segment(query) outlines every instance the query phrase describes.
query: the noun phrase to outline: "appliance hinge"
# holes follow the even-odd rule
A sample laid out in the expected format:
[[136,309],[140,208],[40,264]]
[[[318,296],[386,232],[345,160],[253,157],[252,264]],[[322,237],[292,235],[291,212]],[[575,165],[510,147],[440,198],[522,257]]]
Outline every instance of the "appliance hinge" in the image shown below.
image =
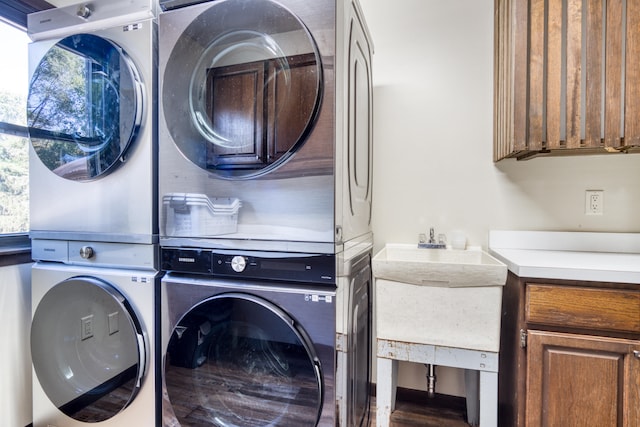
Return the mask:
[[520,347],[524,349],[527,345],[527,331],[524,329],[520,329]]

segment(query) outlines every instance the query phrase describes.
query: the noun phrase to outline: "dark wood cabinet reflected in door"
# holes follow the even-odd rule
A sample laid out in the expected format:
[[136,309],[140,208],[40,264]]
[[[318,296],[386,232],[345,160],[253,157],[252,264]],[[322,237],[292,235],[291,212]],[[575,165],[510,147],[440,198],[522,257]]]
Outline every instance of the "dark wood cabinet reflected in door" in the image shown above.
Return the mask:
[[292,149],[306,130],[316,108],[317,84],[318,78],[315,54],[300,55],[208,69],[207,77],[206,104],[208,118],[203,118],[212,125],[214,135],[218,136],[218,141],[207,145],[207,163],[211,168],[226,169],[260,169],[276,161]]
[[214,168],[229,166],[259,167],[265,163],[263,130],[264,124],[264,91],[265,71],[263,62],[257,62],[209,69],[207,77],[206,104],[208,119],[218,140],[207,145],[207,164]]
[[290,150],[304,132],[313,116],[316,99],[316,92],[308,89],[316,87],[317,78],[316,73],[316,60],[314,54],[306,54],[287,58],[289,69],[285,70],[278,66],[278,62],[273,60],[268,62],[268,83],[266,87],[267,123],[267,133],[266,137],[269,163],[276,161]]

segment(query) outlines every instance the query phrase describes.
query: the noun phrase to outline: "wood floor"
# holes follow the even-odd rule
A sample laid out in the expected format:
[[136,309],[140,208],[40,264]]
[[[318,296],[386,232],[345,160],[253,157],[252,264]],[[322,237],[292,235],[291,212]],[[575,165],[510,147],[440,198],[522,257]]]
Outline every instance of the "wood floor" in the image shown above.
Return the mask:
[[[425,392],[403,389],[398,389],[397,393],[396,408],[392,415],[390,427],[470,427],[466,420],[466,404],[464,398],[436,394],[434,398],[428,398]],[[370,426],[375,427],[376,423],[375,416],[376,409],[375,404],[375,397],[372,397],[371,418]]]
[[[397,391],[396,409],[392,415],[390,427],[469,427],[466,421],[466,404],[464,398],[437,394],[432,398],[427,397],[427,392],[400,388]],[[125,388],[120,388],[126,395],[117,396],[115,391],[106,395],[101,399],[88,407],[81,413],[77,413],[74,417],[81,420],[94,422],[104,419],[104,410],[113,411],[113,400],[120,401],[123,397],[125,402],[129,396]],[[371,399],[370,421],[369,426],[376,427],[376,399],[373,395]],[[170,418],[165,417],[165,426],[177,426],[178,423],[167,422],[167,418],[175,420],[172,413]],[[114,412],[109,413],[107,418],[122,408],[117,406]],[[189,398],[190,394],[185,387],[185,397]]]

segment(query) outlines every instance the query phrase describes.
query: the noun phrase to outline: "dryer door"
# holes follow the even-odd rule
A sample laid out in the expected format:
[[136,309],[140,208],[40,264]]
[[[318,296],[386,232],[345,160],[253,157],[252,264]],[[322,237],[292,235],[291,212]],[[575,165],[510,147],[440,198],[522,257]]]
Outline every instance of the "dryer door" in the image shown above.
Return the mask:
[[[247,178],[262,175],[282,164],[302,145],[315,120],[321,100],[322,75],[320,57],[316,44],[306,26],[290,11],[275,1],[267,0],[230,0],[211,3],[180,35],[169,55],[163,77],[162,105],[168,130],[181,153],[197,166],[222,178]],[[180,22],[183,9],[169,12],[162,22],[171,30],[173,17]]]
[[[109,40],[90,34],[76,34],[62,39],[48,48],[32,72],[27,103],[27,121],[33,149],[43,164],[57,175],[70,180],[79,181],[93,180],[110,172],[120,164],[125,157],[126,151],[138,132],[142,118],[142,85],[138,72],[127,54],[118,46]],[[35,52],[40,48],[32,46],[31,50]]]
[[293,319],[276,306],[258,297],[239,293],[226,293],[206,300],[194,307],[178,322],[169,341],[165,363],[165,380],[167,392],[175,416],[181,425],[248,426],[316,426],[321,412],[323,398],[322,375],[320,364],[308,337]]
[[33,366],[39,383],[49,399],[61,412],[74,419],[86,422],[99,422],[111,418],[130,404],[139,390],[146,367],[147,346],[138,320],[132,308],[124,297],[114,287],[97,278],[77,276],[58,283],[45,294],[34,312],[31,333],[31,347]]

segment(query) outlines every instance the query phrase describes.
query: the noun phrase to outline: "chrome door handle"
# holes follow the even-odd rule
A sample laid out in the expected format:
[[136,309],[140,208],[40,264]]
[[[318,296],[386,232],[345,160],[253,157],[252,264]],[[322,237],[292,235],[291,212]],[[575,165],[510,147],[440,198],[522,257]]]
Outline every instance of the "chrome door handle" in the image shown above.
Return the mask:
[[640,350],[634,350],[633,353],[634,357],[638,359],[640,359]]

